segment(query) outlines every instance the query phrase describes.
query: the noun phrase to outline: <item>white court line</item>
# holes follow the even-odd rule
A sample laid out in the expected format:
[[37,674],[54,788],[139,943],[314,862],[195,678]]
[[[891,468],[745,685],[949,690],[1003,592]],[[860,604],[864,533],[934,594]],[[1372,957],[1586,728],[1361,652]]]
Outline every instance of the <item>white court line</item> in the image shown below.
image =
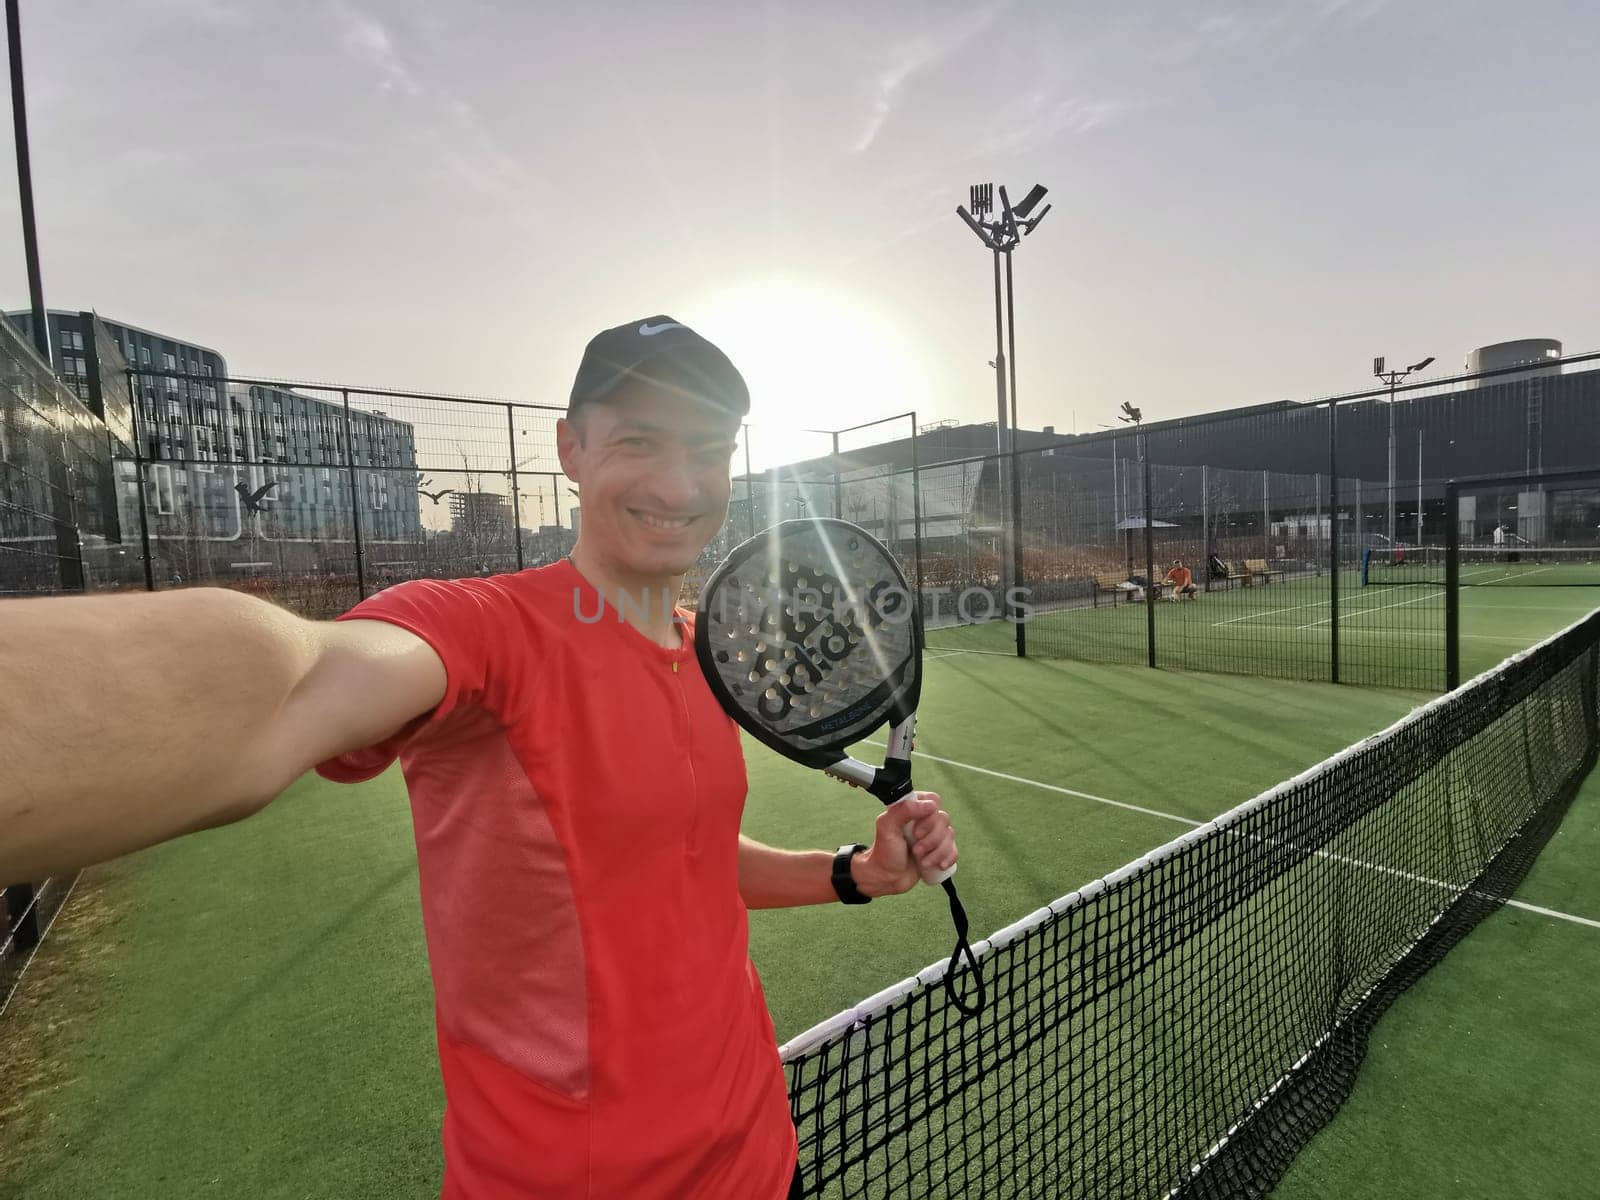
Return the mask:
[[[1327,598],[1301,604],[1260,611],[1229,619],[1212,623],[1213,628],[1288,611],[1294,611],[1308,607],[1324,606],[1330,602]],[[1369,608],[1358,608],[1341,613],[1341,617],[1348,615],[1357,615],[1365,611],[1375,611],[1379,608],[1397,606],[1395,605],[1382,605]],[[1306,629],[1330,619],[1325,618],[1305,625],[1298,626],[1297,629]],[[1407,604],[1418,602],[1418,600],[1401,602]],[[1422,586],[1420,585],[1400,585],[1404,586]]]
[[[1412,629],[1371,629],[1353,628],[1347,630],[1341,629],[1340,637],[1348,635],[1397,638],[1416,639],[1419,633],[1426,633],[1431,631]],[[1531,634],[1519,637],[1513,636],[1466,634],[1458,634],[1461,639],[1488,640],[1528,647],[1535,645],[1540,638],[1540,634]]]
[[1327,604],[1327,598],[1302,604],[1267,610],[1212,623],[1216,627],[1268,615]]
[[[1017,657],[1014,651],[1005,652],[980,649],[967,649],[953,650],[934,648],[934,652],[930,657],[942,657],[954,654],[981,654],[1012,658]],[[931,655],[924,653],[924,661],[928,659]]]
[[[1136,805],[927,753],[917,752],[917,757],[1005,781],[1101,804],[1197,828],[1206,823],[1163,811]],[[1316,856],[1407,878],[1446,890],[1459,891],[1454,885],[1377,864],[1373,864],[1324,851],[1318,851]],[[1600,921],[1536,905],[1506,897],[1502,902],[1507,906],[1580,925],[1600,929]],[[883,744],[868,740],[867,744],[883,749]]]
[[1517,572],[1503,571],[1490,580],[1491,584],[1501,579],[1521,579],[1536,574],[1547,572],[1553,568],[1548,566],[1527,571]]
[[1571,613],[1583,614],[1593,606],[1589,600],[1580,600],[1576,603],[1568,605],[1506,605],[1495,603],[1485,603],[1472,605],[1475,611],[1500,613],[1510,611],[1554,612],[1566,614]]
[[[1395,602],[1388,604],[1358,608],[1348,612],[1341,611],[1340,615],[1341,627],[1341,633],[1343,629],[1342,622],[1346,619],[1386,609],[1419,603],[1429,599],[1437,598],[1437,592],[1431,592],[1409,600]],[[1311,628],[1324,623],[1331,623],[1332,616],[1296,627],[1301,630]]]
[[[1190,827],[1197,827],[1204,823],[1169,813],[1103,797],[1064,787],[1022,777],[918,751],[916,757],[999,779],[1063,795],[1089,800],[1097,803],[1183,824]],[[864,743],[880,749],[886,748],[882,743],[868,741]]]
[[1488,640],[1524,645],[1532,645],[1538,635],[1530,635],[1523,637],[1519,637],[1496,635],[1458,634],[1461,639]]

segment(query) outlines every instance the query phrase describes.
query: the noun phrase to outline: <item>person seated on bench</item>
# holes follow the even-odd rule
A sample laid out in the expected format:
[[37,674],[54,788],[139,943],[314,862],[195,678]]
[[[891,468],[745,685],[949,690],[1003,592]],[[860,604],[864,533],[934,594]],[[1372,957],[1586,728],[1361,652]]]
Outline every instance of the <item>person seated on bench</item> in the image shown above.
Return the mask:
[[1198,590],[1190,570],[1181,560],[1174,560],[1165,578],[1165,582],[1172,585],[1171,600],[1175,602],[1182,596],[1187,596],[1190,600],[1197,599]]

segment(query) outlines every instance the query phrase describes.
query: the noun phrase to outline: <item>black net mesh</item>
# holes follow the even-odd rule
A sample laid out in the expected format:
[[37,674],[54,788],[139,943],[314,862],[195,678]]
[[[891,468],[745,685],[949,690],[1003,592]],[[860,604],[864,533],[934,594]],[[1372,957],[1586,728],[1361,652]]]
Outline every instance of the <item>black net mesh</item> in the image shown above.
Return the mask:
[[[1586,546],[1463,546],[1459,548],[1459,587],[1567,587],[1600,588],[1600,545]],[[1363,583],[1372,586],[1445,585],[1447,547],[1408,547],[1392,554],[1369,551],[1364,564]]]
[[[1569,587],[1600,588],[1600,467],[1527,477],[1458,483],[1454,499],[1459,563],[1457,578],[1460,587]],[[1375,557],[1368,560],[1369,583],[1403,582],[1408,574],[1428,583],[1444,582],[1445,547],[1428,545],[1401,564]]]
[[797,1038],[784,1048],[806,1197],[1230,1197],[1263,1195],[1349,1092],[1372,1026],[1387,1004],[1514,890],[1596,758],[1600,612],[1336,757],[1107,877],[1057,901],[979,946],[993,999],[979,1018],[961,1016],[939,985],[942,963]]

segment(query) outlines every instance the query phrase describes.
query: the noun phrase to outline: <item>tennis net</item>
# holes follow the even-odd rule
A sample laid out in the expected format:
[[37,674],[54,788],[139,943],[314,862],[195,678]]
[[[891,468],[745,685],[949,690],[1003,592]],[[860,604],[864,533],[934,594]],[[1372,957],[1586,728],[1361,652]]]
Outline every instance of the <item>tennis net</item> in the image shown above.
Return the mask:
[[1310,770],[977,944],[991,999],[979,1018],[964,1018],[945,996],[942,961],[799,1036],[783,1047],[806,1197],[1228,1197],[1264,1195],[1349,1092],[1373,1025],[1392,1000],[1513,892],[1596,759],[1600,616],[1598,612]]
[[[1600,546],[1542,546],[1463,546],[1458,548],[1458,577],[1461,586],[1565,586],[1600,587]],[[1363,556],[1363,584],[1432,584],[1443,586],[1446,582],[1447,548],[1434,545],[1386,550],[1369,549]]]

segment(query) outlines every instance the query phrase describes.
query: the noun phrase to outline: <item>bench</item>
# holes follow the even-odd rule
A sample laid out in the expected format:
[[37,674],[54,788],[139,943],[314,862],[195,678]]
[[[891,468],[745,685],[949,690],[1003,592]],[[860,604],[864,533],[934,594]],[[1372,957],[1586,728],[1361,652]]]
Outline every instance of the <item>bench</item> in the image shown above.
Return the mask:
[[1111,598],[1111,602],[1115,604],[1119,595],[1125,594],[1130,602],[1136,589],[1123,575],[1116,573],[1098,573],[1092,576],[1093,604],[1098,607],[1100,594],[1108,594]]
[[1252,576],[1261,576],[1265,583],[1270,584],[1274,576],[1282,577],[1283,572],[1279,569],[1270,567],[1265,559],[1252,559],[1245,562],[1246,569]]
[[[1124,573],[1097,573],[1092,578],[1094,606],[1098,607],[1099,596],[1104,593],[1110,595],[1114,605],[1120,595],[1130,603],[1143,599],[1143,587],[1129,580]],[[1164,581],[1157,581],[1154,591],[1158,601],[1172,585]]]

